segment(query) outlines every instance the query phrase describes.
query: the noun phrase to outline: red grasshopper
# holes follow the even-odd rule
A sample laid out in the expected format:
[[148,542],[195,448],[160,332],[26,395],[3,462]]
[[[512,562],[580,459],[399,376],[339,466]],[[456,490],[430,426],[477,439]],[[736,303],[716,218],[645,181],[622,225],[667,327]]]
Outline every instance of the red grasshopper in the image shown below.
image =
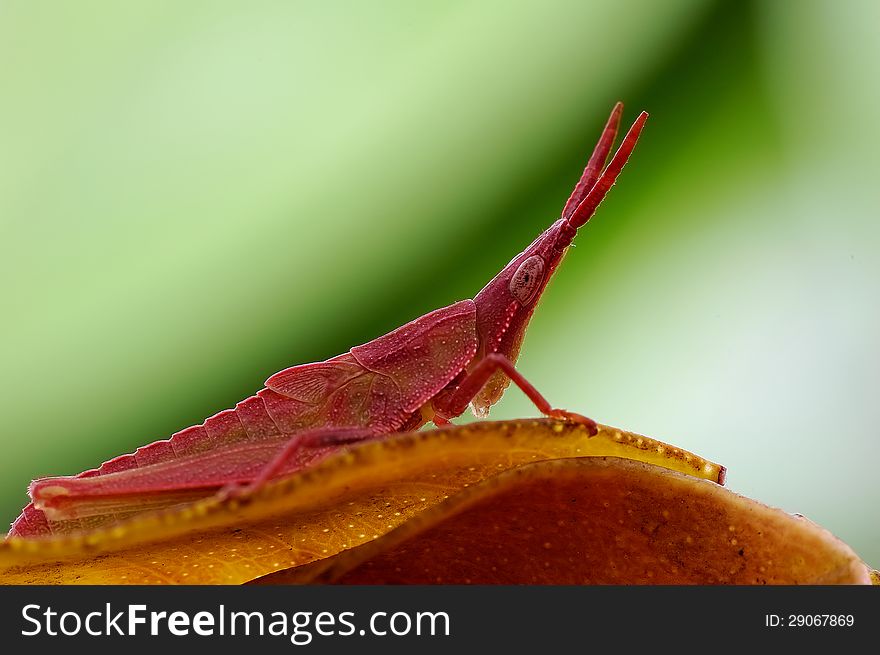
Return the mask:
[[597,424],[589,418],[553,407],[514,367],[527,326],[541,295],[576,234],[592,216],[628,160],[648,115],[643,112],[633,124],[610,163],[604,167],[621,122],[622,104],[616,104],[595,149],[560,218],[502,270],[471,300],[464,300],[432,312],[374,340],[326,361],[290,367],[270,377],[261,391],[198,425],[104,463],[101,467],[73,477],[44,478],[32,482],[29,491],[32,501],[13,524],[9,535],[36,536],[80,529],[149,509],[190,500],[243,484],[254,490],[273,478],[302,468],[342,446],[418,428],[430,421],[441,427],[471,406],[476,416],[486,416],[491,405],[499,400],[511,379],[546,416],[578,421],[595,434]]

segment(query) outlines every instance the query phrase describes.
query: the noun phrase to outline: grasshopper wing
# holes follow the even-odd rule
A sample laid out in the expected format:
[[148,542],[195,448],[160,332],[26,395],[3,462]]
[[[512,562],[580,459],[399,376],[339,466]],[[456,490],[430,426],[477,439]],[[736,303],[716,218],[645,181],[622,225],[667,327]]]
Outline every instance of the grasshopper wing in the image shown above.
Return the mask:
[[352,354],[364,367],[391,378],[400,390],[402,409],[408,413],[414,412],[440,391],[461,372],[474,357],[478,348],[476,316],[476,306],[472,300],[464,300],[423,316],[380,338],[351,350]]

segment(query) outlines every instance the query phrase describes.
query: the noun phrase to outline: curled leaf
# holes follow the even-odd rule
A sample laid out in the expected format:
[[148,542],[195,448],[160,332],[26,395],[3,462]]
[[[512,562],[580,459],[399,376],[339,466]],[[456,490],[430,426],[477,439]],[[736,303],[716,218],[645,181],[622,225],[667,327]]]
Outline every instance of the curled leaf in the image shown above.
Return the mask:
[[352,448],[241,499],[210,499],[132,517],[113,526],[30,539],[12,538],[0,545],[0,569],[4,583],[343,583],[672,583],[793,584],[870,583],[871,572],[846,545],[815,524],[722,489],[725,468],[690,453],[649,438],[604,426],[594,439],[580,426],[548,420],[477,423],[450,429],[406,434]]
[[612,456],[636,459],[718,482],[722,481],[725,469],[693,454],[646,437],[604,426],[592,439],[581,426],[548,420],[475,423],[450,429],[401,435],[379,442],[365,444],[325,460],[313,468],[275,482],[254,495],[238,500],[209,499],[183,506],[136,516],[111,527],[35,539],[13,538],[0,545],[0,565],[5,583],[59,583],[243,583],[268,574],[324,559],[381,537],[450,497],[497,474],[536,461],[589,456]]
[[579,584],[869,584],[869,572],[852,550],[824,529],[811,522],[767,506],[700,479],[645,463],[617,458],[584,458],[540,462],[508,471],[439,504],[380,539],[301,569],[271,576],[261,582],[319,582],[345,584],[505,584],[528,583]]

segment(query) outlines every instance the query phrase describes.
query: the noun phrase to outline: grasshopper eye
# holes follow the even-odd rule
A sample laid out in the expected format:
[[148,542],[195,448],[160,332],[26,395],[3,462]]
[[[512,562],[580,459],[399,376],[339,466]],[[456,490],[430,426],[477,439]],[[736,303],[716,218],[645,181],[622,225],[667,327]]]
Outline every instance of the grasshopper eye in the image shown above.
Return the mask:
[[544,260],[538,255],[533,255],[522,262],[514,274],[511,279],[509,288],[511,293],[518,301],[524,305],[528,304],[533,298],[540,286],[543,280],[544,270]]

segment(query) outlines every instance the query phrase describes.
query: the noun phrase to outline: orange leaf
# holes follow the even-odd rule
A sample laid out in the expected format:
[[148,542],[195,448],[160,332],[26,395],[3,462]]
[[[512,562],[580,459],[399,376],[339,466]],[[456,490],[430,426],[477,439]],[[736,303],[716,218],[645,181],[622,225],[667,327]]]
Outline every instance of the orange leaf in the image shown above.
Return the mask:
[[300,582],[427,584],[526,584],[870,584],[869,571],[850,548],[816,524],[769,507],[702,480],[648,464],[616,458],[583,458],[540,462],[507,471],[443,502],[378,540],[294,571],[266,577],[261,583]]
[[0,545],[0,570],[6,583],[66,584],[75,583],[243,583],[264,575],[321,560],[377,539],[459,492],[501,472],[536,461],[585,456],[616,456],[640,460],[716,481],[722,481],[724,469],[697,456],[646,437],[606,427],[591,439],[581,426],[547,420],[475,423],[450,429],[400,435],[384,441],[365,444],[325,460],[312,469],[278,481],[242,501],[203,500],[197,503],[133,517],[116,525],[76,534],[36,539],[11,539]]

